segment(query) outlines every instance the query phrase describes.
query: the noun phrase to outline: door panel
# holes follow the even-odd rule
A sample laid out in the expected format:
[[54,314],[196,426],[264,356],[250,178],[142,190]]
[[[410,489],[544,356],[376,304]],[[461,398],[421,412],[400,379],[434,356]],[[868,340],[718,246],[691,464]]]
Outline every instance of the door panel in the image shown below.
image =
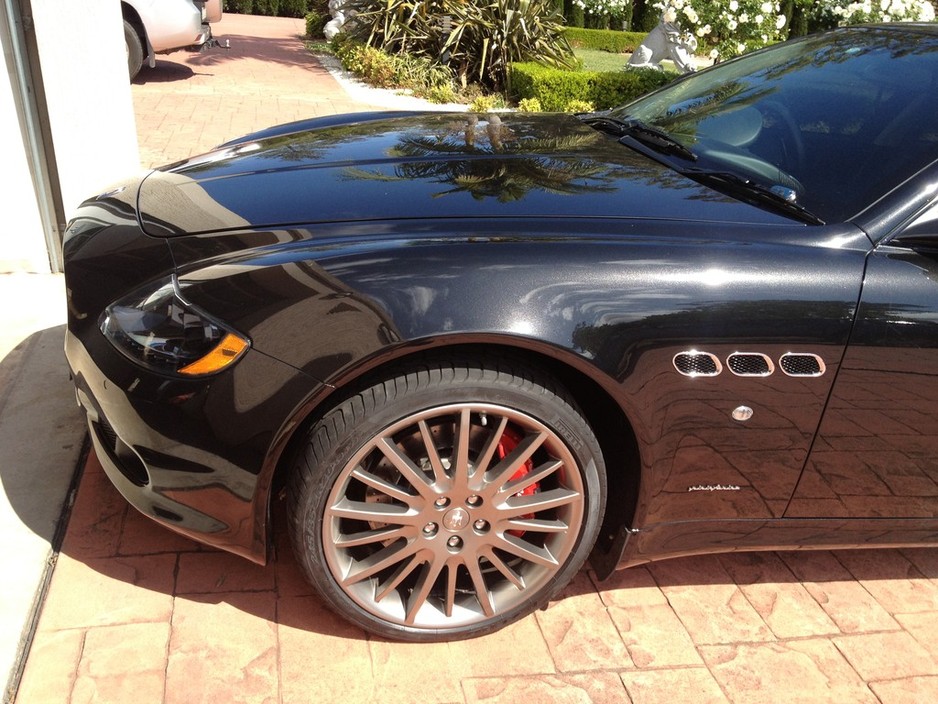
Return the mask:
[[805,470],[785,517],[938,517],[938,216],[938,209],[934,208],[889,244],[878,248],[870,255],[857,322]]

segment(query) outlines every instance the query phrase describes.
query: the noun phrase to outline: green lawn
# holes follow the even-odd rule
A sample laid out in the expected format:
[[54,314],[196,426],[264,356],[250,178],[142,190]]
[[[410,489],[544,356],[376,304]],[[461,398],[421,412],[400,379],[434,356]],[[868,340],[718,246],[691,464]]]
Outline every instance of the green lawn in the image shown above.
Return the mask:
[[630,55],[626,54],[618,54],[598,50],[582,49],[575,49],[575,56],[583,62],[583,68],[586,70],[599,71],[619,71],[627,64]]

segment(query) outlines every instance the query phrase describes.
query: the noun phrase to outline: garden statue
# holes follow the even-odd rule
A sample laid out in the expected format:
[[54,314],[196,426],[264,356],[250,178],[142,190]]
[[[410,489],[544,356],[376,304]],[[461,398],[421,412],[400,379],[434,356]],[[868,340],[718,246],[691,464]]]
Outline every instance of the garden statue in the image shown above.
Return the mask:
[[344,7],[346,0],[329,0],[328,6],[332,19],[325,24],[323,31],[325,38],[330,41],[338,34],[342,31],[343,26],[353,13],[347,13]]
[[638,67],[649,67],[661,70],[660,62],[665,59],[671,59],[679,70],[684,73],[694,72],[695,68],[692,62],[693,54],[697,47],[697,39],[691,34],[682,34],[681,29],[676,23],[672,13],[663,15],[658,25],[649,33],[631,56],[628,66],[633,68]]

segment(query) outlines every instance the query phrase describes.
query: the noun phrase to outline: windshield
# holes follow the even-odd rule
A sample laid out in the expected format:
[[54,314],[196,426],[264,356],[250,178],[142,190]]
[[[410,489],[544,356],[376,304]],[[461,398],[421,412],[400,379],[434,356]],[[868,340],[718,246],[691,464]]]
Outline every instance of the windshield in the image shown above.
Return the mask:
[[643,99],[606,113],[611,119],[636,121],[662,130],[697,156],[696,172],[712,170],[733,173],[769,188],[790,190],[798,204],[829,222],[847,220],[938,157],[938,36],[912,28],[868,27],[842,30],[787,43],[742,58],[679,81]]

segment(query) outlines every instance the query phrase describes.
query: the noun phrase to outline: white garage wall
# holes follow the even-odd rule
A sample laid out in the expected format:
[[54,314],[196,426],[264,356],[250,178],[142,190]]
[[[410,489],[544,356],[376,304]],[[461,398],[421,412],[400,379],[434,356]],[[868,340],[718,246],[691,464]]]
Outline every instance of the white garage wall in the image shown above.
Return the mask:
[[[119,0],[86,0],[66,2],[59,0],[31,0],[31,12],[48,111],[48,126],[51,133],[65,219],[69,218],[82,200],[103,190],[111,183],[140,169],[132,102],[127,71]],[[12,205],[18,223],[17,232],[0,230],[0,270],[49,271],[48,257],[37,257],[37,251],[46,252],[46,234],[37,222],[38,212],[32,192],[31,164],[23,168],[29,152],[19,144],[12,144],[16,153],[11,174],[18,185],[9,200],[3,186],[3,200]],[[12,96],[15,89],[9,77],[0,80],[0,127],[13,143],[22,135]]]
[[[19,271],[49,271],[49,260],[46,248],[39,208],[33,185],[25,144],[21,137],[21,127],[14,100],[14,88],[10,71],[0,71],[0,134],[5,136],[6,145],[3,149],[3,182],[0,188],[2,194],[4,227],[0,232],[0,272]],[[12,62],[12,48],[7,38],[0,31],[0,46],[4,57]]]

